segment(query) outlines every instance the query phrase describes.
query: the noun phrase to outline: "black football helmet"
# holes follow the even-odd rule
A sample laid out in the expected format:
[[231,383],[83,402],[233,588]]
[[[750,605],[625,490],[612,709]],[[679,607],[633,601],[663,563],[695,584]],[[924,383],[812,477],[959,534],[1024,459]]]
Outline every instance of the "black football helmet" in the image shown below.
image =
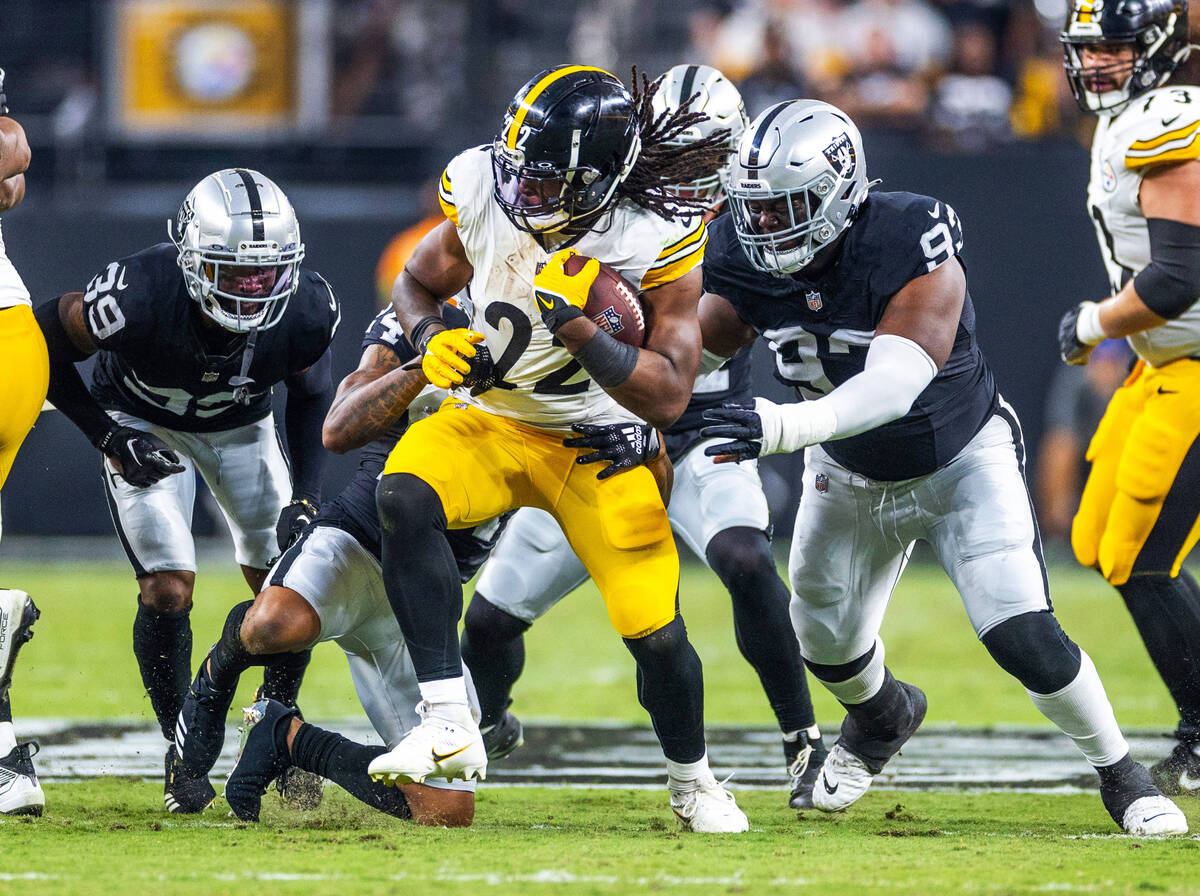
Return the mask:
[[493,144],[494,197],[516,227],[530,233],[549,233],[599,213],[610,205],[618,186],[627,177],[637,159],[641,147],[636,108],[632,98],[618,78],[603,70],[588,66],[561,66],[538,73],[519,91],[507,109],[502,129]]
[[[1060,36],[1064,51],[1066,73],[1077,104],[1087,113],[1118,114],[1136,97],[1164,83],[1189,53],[1186,0],[1073,0],[1066,25]],[[1126,61],[1100,66],[1084,67],[1080,52],[1085,46],[1110,46],[1128,45],[1132,50],[1132,66]],[[1117,86],[1097,91],[1094,85],[1107,79]]]

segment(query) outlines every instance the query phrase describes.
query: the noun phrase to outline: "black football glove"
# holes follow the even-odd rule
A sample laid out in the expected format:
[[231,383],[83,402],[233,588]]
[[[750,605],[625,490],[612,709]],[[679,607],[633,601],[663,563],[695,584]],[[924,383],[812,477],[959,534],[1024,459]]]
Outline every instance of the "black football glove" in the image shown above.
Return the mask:
[[657,432],[649,425],[634,423],[616,423],[607,425],[573,424],[572,429],[582,435],[563,439],[564,447],[593,449],[591,453],[579,456],[575,461],[579,464],[608,462],[608,466],[597,472],[597,479],[602,480],[623,471],[646,464],[659,454],[660,446]]
[[281,511],[276,528],[277,545],[282,553],[295,542],[306,527],[315,519],[319,508],[312,502],[307,499],[301,498],[290,501]]
[[708,457],[730,456],[738,462],[759,457],[762,450],[763,428],[761,417],[752,405],[736,404],[732,403],[721,407],[709,409],[703,412],[703,420],[710,424],[703,427],[700,434],[703,439],[724,438],[734,440],[722,444],[707,446],[703,453]]
[[114,426],[99,437],[94,444],[105,455],[112,458],[120,465],[122,477],[131,485],[140,488],[148,487],[168,476],[185,470],[177,453],[168,447],[162,440],[150,433],[123,426]]
[[498,378],[490,351],[484,342],[475,345],[476,355],[469,359],[470,369],[463,377],[462,386],[469,389],[471,395],[476,396],[492,388],[496,384]]
[[1078,321],[1084,304],[1080,303],[1067,311],[1061,319],[1058,332],[1058,341],[1061,360],[1069,365],[1085,365],[1094,346],[1083,342],[1078,335]]

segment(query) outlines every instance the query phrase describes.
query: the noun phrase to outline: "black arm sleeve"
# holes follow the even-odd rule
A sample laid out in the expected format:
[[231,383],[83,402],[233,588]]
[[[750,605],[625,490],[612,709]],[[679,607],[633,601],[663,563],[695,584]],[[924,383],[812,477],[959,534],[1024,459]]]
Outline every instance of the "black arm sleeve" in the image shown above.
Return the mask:
[[1134,287],[1139,297],[1148,308],[1165,319],[1177,318],[1191,307],[1200,296],[1200,227],[1169,219],[1149,218],[1147,222],[1151,249],[1151,263],[1134,277]]
[[332,361],[330,350],[326,350],[322,357],[303,372],[288,377],[286,381],[288,394],[285,411],[285,426],[293,474],[293,499],[305,498],[319,504],[321,488],[327,457],[321,438],[323,421],[333,398]]
[[94,446],[115,424],[88,391],[74,364],[89,357],[73,344],[61,321],[58,308],[60,299],[56,298],[36,308],[35,316],[42,330],[48,347],[50,374],[48,397],[52,404],[81,429]]

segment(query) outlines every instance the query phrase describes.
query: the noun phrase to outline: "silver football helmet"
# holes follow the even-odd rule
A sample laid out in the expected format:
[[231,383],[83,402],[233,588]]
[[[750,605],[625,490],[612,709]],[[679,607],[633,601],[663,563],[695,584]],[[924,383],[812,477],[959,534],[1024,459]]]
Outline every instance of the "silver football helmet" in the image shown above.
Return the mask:
[[[652,98],[652,106],[655,117],[665,112],[677,110],[693,97],[688,111],[704,113],[709,118],[694,125],[669,141],[668,145],[683,146],[704,138],[721,129],[729,129],[728,150],[731,157],[750,122],[738,89],[718,70],[708,65],[684,65],[674,66],[664,73],[662,82]],[[668,189],[682,198],[703,200],[709,209],[714,209],[724,201],[730,174],[730,165],[727,161],[714,174],[682,184],[673,185]]]
[[299,267],[305,252],[295,211],[281,189],[262,173],[248,169],[225,169],[209,175],[194,187],[184,200],[174,221],[167,221],[171,238],[179,251],[178,260],[189,294],[199,304],[203,313],[223,328],[236,332],[267,329],[278,323],[299,283]]
[[772,105],[754,120],[738,145],[729,191],[737,236],[754,268],[781,276],[802,270],[822,248],[834,242],[849,226],[869,190],[861,134],[847,115],[833,105],[813,100],[793,100]]

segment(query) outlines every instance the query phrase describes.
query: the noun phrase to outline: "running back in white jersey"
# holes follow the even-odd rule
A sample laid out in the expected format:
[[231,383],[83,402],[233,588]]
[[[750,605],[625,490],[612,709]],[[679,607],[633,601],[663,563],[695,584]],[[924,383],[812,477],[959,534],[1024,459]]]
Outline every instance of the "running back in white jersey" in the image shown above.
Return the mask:
[[[500,378],[494,387],[475,397],[462,388],[452,392],[455,398],[490,412],[548,429],[568,430],[573,422],[606,423],[638,419],[589,379],[579,363],[562,347],[555,344],[536,306],[533,290],[534,274],[550,255],[533,236],[514,227],[493,197],[493,177],[489,146],[479,146],[452,159],[441,179],[439,195],[443,210],[456,227],[474,272],[468,289],[474,306],[472,328],[483,333]],[[701,262],[707,235],[701,216],[669,221],[624,200],[598,226],[600,232],[590,232],[571,245],[582,255],[595,257],[615,268],[642,292],[680,278]]]
[[11,261],[8,259],[2,233],[0,231],[0,308],[7,308],[20,304],[31,305],[30,295],[22,280]]
[[[1200,159],[1200,88],[1189,86],[1170,86],[1156,89],[1134,99],[1119,115],[1101,118],[1093,141],[1088,196],[1089,208],[1114,293],[1151,262],[1148,230],[1139,199],[1142,178],[1151,166]],[[1181,357],[1200,355],[1200,305],[1194,304],[1187,312],[1166,324],[1129,336],[1129,342],[1139,356],[1156,367]]]

